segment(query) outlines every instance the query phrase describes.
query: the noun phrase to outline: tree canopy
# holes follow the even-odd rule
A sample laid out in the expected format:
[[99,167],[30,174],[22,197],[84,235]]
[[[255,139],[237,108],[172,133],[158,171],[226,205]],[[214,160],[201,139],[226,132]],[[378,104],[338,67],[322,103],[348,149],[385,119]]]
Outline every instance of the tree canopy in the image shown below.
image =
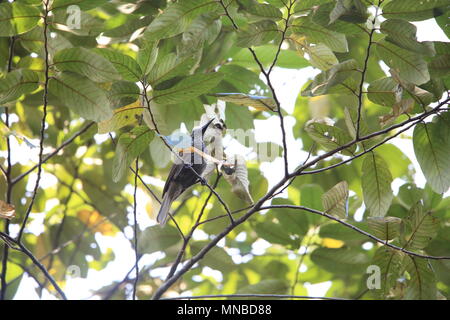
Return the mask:
[[[18,297],[24,282],[33,284],[38,297],[72,298],[66,291],[69,280],[112,274],[102,288],[92,288],[91,295],[103,299],[157,299],[170,296],[229,295],[307,298],[312,284],[329,282],[325,297],[351,299],[450,299],[450,125],[449,102],[450,72],[450,42],[418,39],[419,22],[429,21],[449,37],[448,19],[450,8],[449,0],[177,0],[17,0],[0,2],[0,258],[0,300]],[[215,119],[205,135],[207,168],[203,182],[188,191],[172,206],[172,217],[163,228],[156,224],[163,184],[178,152],[200,152],[189,148],[190,130],[209,119]],[[282,76],[288,70],[311,75],[296,87]],[[286,106],[284,96],[300,86],[294,106]],[[121,249],[132,253],[133,261],[120,261]],[[114,272],[121,263],[130,269],[119,276]],[[278,138],[265,141],[257,138],[259,133]]]

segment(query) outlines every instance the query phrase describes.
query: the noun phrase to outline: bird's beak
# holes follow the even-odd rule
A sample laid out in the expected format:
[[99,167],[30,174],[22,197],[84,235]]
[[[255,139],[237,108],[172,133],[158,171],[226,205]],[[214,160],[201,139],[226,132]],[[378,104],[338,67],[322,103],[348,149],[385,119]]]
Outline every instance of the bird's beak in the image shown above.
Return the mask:
[[215,119],[214,117],[213,119],[209,120],[206,124],[201,127],[202,133],[202,135],[204,135],[206,131],[209,126]]

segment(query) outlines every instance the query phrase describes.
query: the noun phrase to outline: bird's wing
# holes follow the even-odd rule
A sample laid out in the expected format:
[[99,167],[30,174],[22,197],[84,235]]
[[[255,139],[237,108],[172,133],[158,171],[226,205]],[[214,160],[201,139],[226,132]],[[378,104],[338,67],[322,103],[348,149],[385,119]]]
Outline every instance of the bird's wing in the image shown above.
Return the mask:
[[174,164],[171,169],[167,178],[166,182],[164,186],[163,193],[163,197],[164,195],[168,189],[171,182],[175,180],[177,178],[183,167],[183,164],[181,163],[179,164]]

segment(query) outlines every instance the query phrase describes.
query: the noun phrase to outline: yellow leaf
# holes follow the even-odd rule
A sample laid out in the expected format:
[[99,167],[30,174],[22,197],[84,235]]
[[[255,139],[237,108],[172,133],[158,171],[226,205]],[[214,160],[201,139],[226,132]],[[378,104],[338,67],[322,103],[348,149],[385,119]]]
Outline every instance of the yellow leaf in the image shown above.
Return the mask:
[[137,121],[137,117],[139,117],[142,113],[144,108],[141,104],[140,99],[130,104],[116,109],[115,109],[113,113],[113,117],[107,120],[98,123],[98,133],[102,134],[105,133],[116,130],[122,127],[133,123]]
[[15,215],[15,208],[13,205],[9,204],[4,201],[0,200],[0,218],[12,219]]
[[331,238],[323,238],[322,241],[322,246],[329,248],[340,248],[344,246],[344,242],[343,241]]
[[153,219],[154,217],[155,219],[154,214],[154,210],[152,200],[150,197],[146,204],[145,209],[146,207],[146,211],[149,217]]
[[99,232],[103,235],[108,236],[114,235],[116,232],[116,228],[97,211],[92,211],[84,209],[77,212],[77,216],[79,220],[80,220],[93,230],[93,232]]

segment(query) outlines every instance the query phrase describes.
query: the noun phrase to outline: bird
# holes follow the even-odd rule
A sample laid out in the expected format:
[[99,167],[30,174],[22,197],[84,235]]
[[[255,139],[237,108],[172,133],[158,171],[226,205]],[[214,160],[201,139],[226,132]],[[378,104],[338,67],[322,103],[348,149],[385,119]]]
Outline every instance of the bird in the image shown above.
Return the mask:
[[[172,167],[164,186],[163,193],[163,197],[158,215],[157,216],[157,222],[163,227],[169,218],[169,211],[172,203],[185,191],[190,187],[200,181],[202,181],[200,177],[205,169],[206,165],[205,159],[199,153],[190,151],[182,154]],[[204,135],[209,126],[214,121],[214,117],[201,127],[194,128],[191,135],[191,146],[203,152],[205,150]]]

